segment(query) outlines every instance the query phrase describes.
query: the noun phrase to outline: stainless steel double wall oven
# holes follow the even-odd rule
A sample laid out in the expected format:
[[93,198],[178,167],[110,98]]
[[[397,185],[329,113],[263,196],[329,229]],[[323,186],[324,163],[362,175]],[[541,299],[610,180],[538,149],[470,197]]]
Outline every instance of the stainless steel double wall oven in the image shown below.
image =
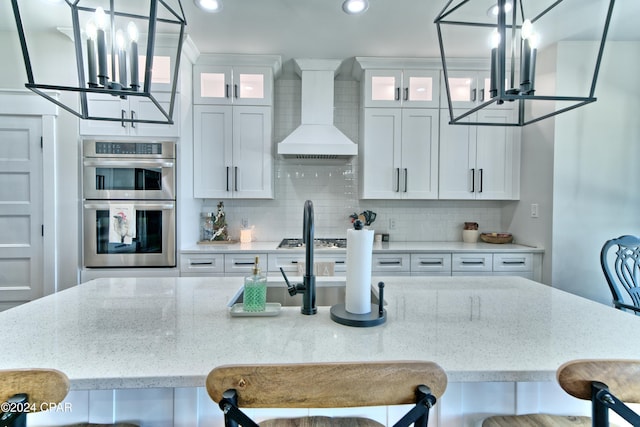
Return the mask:
[[83,261],[84,267],[174,267],[176,263],[176,148],[174,141],[147,142],[137,141],[112,141],[84,140],[83,145]]

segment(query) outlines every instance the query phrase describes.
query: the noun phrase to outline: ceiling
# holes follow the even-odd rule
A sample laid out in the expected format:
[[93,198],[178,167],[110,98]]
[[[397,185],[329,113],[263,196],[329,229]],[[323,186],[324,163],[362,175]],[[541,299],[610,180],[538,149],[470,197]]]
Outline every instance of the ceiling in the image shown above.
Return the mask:
[[[277,54],[282,56],[283,63],[296,57],[345,59],[355,56],[438,57],[439,51],[434,19],[446,4],[446,0],[370,0],[370,9],[362,16],[346,15],[341,8],[342,0],[224,0],[224,9],[218,14],[205,13],[196,7],[192,0],[181,0],[187,22],[187,32],[201,53]],[[555,32],[554,37],[581,38],[585,33],[577,30],[583,26],[591,26],[594,14],[603,20],[607,2],[603,0],[565,0],[563,16],[550,25],[550,32]],[[66,3],[55,3],[51,0],[19,0],[24,27],[55,31],[55,27],[70,26],[69,9]],[[640,31],[635,21],[640,14],[640,0],[618,0],[614,11],[609,40],[640,40]],[[486,41],[473,37],[463,37],[447,42],[445,47],[451,56],[474,56],[486,50]],[[0,6],[0,31],[16,31],[10,1],[4,0]],[[486,11],[495,0],[473,0],[465,9],[486,19]],[[550,0],[527,0],[534,3],[548,5]],[[97,3],[97,0],[82,0],[81,4]],[[144,4],[143,0],[126,0],[130,3],[137,2]],[[171,3],[179,0],[165,0]]]

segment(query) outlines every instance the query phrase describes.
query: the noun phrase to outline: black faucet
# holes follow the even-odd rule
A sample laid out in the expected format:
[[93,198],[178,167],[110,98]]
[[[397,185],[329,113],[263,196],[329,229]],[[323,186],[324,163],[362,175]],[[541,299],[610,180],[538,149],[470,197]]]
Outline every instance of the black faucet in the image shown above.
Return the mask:
[[292,296],[300,292],[302,293],[302,302],[301,313],[307,315],[312,315],[317,313],[316,300],[316,287],[314,271],[314,261],[313,257],[314,245],[314,218],[313,205],[312,201],[307,200],[304,206],[303,229],[303,242],[305,245],[305,273],[303,277],[303,283],[299,283],[295,285],[290,284],[282,267],[280,270],[287,284],[289,294]]

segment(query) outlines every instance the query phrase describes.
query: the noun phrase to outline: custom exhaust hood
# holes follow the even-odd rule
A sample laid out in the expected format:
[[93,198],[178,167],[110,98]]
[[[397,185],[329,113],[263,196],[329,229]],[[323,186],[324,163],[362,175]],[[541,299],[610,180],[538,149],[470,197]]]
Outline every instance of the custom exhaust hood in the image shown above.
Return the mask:
[[288,136],[278,144],[278,154],[286,158],[317,160],[333,160],[348,159],[356,155],[358,150],[357,145],[333,125],[334,95],[334,81],[336,73],[341,61],[337,60],[317,59],[294,59],[295,70],[302,80],[301,93],[301,124]]

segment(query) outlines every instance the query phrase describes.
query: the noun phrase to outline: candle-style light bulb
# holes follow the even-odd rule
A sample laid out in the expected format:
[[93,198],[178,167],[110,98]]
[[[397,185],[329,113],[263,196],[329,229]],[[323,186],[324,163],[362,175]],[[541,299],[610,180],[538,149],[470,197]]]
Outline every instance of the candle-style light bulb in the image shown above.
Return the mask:
[[96,29],[96,38],[98,58],[98,78],[100,85],[107,86],[108,79],[107,56],[106,36],[105,31],[107,22],[107,18],[103,8],[98,6],[95,11],[93,19]]
[[130,41],[130,63],[131,85],[131,90],[137,91],[139,87],[139,81],[138,58],[138,46],[139,32],[137,27],[133,21],[130,21],[127,26],[127,30]]
[[122,87],[122,88],[126,88],[127,84],[126,61],[127,63],[126,54],[126,43],[124,33],[120,28],[116,32],[116,36],[115,38],[118,55],[118,80]]
[[532,22],[528,19],[526,19],[523,23],[521,29],[521,38],[524,39],[528,39],[533,33],[533,26]]
[[88,75],[88,83],[89,87],[97,87],[98,85],[96,63],[96,48],[95,43],[97,36],[97,29],[95,23],[91,20],[86,24],[87,44],[87,53]]
[[104,9],[101,7],[97,7],[94,14],[94,21],[97,28],[98,29],[102,29],[103,31],[106,27],[107,22],[107,18]]

